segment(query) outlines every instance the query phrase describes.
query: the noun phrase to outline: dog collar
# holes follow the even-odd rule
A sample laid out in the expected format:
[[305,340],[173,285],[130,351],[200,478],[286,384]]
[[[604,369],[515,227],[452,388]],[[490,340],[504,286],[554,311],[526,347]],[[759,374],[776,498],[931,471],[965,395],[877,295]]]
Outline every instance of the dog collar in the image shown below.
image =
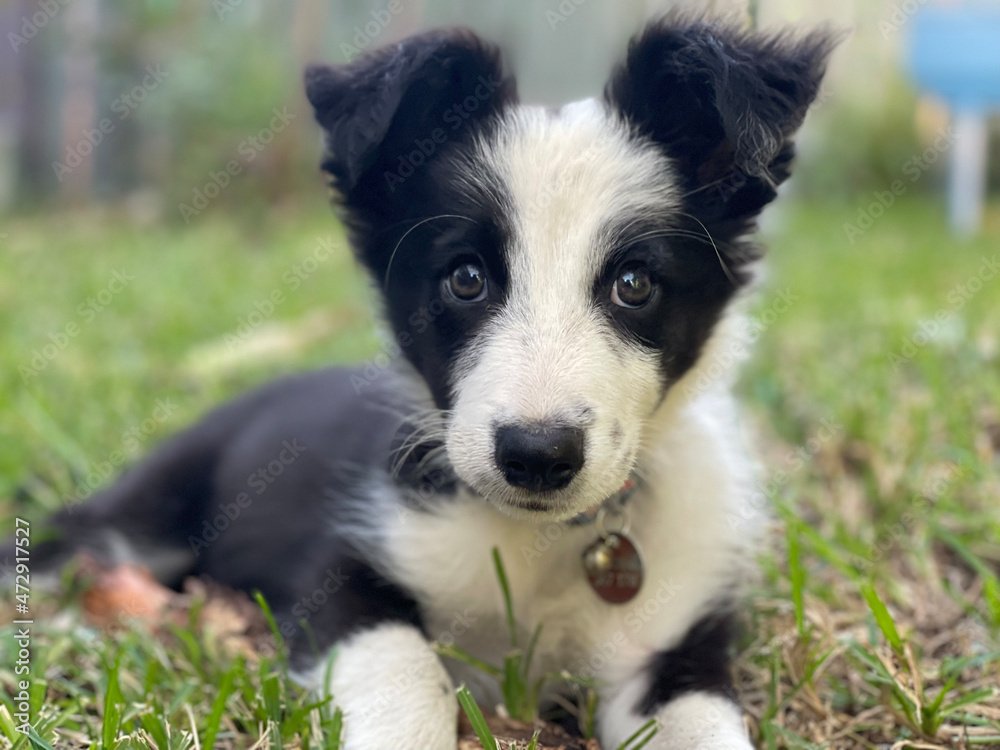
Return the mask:
[[607,535],[600,527],[604,525],[605,517],[609,514],[621,515],[625,505],[636,490],[637,481],[634,475],[630,475],[620,489],[600,503],[570,518],[566,523],[573,526],[580,526],[594,524],[598,526],[598,530],[602,537]]

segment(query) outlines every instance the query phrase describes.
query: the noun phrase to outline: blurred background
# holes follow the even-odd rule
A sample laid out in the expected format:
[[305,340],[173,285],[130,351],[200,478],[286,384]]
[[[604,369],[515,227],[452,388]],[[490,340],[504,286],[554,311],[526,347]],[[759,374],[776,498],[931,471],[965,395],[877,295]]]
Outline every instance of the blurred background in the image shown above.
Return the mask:
[[[847,501],[828,485],[815,499],[794,485],[774,491],[790,508],[832,497],[855,515],[840,531],[867,544],[882,518],[899,514],[940,466],[975,466],[992,483],[975,491],[996,499],[996,446],[1000,446],[998,343],[1000,295],[996,255],[1000,237],[1000,129],[1000,2],[967,0],[544,0],[497,3],[484,0],[388,0],[269,3],[258,0],[6,0],[0,8],[0,426],[0,506],[41,515],[85,498],[152,446],[226,397],[281,373],[334,363],[386,360],[366,282],[355,269],[318,169],[322,140],[302,91],[302,68],[310,62],[344,63],[375,47],[438,24],[469,25],[502,46],[525,101],[559,103],[597,94],[642,20],[673,8],[724,16],[748,27],[830,25],[848,32],[800,136],[798,166],[780,201],[763,213],[763,235],[771,249],[769,271],[750,310],[758,352],[741,386],[768,436],[798,445],[830,414],[848,424],[830,451],[839,452],[839,478],[852,486]],[[1000,522],[970,525],[990,545],[1000,539]],[[790,313],[777,315],[771,305],[792,296]],[[1000,566],[1000,550],[986,554]]]
[[[597,94],[642,20],[673,6],[728,16],[749,27],[827,23],[850,31],[800,136],[796,173],[762,219],[768,269],[746,313],[757,352],[738,382],[752,441],[766,468],[756,497],[774,510],[773,534],[747,616],[754,621],[739,661],[738,685],[758,740],[767,748],[958,748],[1000,745],[1000,204],[1000,117],[1000,2],[964,0],[534,0],[337,0],[281,3],[258,0],[0,0],[0,532],[84,501],[124,469],[221,401],[284,372],[361,361],[378,370],[393,359],[376,326],[376,306],[350,255],[318,169],[322,140],[302,93],[301,72],[307,62],[341,63],[423,28],[465,23],[502,45],[525,101],[559,103]],[[45,737],[54,741],[59,725],[92,737],[101,712],[103,668],[120,636],[89,630],[65,647],[53,613],[40,664],[49,682],[36,692]],[[128,700],[160,702],[174,727],[194,723],[177,706],[193,701],[200,728],[217,691],[196,658],[174,651],[153,699],[129,692]],[[251,747],[263,712],[243,722],[232,747]],[[135,675],[121,685],[143,686],[144,661],[133,655],[121,663]],[[0,685],[15,684],[2,665],[7,638],[0,639]],[[243,690],[251,707],[259,689]]]
[[[933,11],[937,0],[707,0],[698,3],[663,0],[527,0],[499,3],[470,0],[398,0],[390,10],[388,0],[275,3],[251,0],[5,0],[0,15],[0,195],[0,207],[9,211],[115,203],[141,221],[182,221],[178,206],[209,180],[208,174],[234,157],[243,163],[242,175],[213,202],[212,212],[316,198],[316,133],[301,90],[300,71],[307,61],[346,62],[368,47],[382,45],[430,25],[468,24],[504,45],[525,99],[553,104],[595,94],[641,19],[676,5],[733,16],[760,27],[789,22],[830,22],[854,32],[835,60],[824,100],[813,116],[803,149],[807,164],[795,179],[798,191],[825,198],[850,196],[891,183],[905,159],[931,145],[950,123],[944,100],[920,91],[908,73],[907,49],[922,12]],[[292,118],[265,148],[239,146],[270,123],[275,110],[287,110]],[[916,187],[921,192],[941,189],[944,157]],[[1000,174],[1000,149],[993,148],[988,170],[992,186]],[[948,1],[938,7],[993,7],[997,4]]]

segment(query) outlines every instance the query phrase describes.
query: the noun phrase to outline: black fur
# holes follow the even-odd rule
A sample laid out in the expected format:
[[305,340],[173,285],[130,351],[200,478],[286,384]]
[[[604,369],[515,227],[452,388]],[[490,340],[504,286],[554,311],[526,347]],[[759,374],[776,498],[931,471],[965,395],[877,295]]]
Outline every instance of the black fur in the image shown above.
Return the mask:
[[639,702],[636,709],[644,716],[651,716],[661,707],[675,698],[688,692],[699,691],[722,694],[732,694],[732,683],[730,671],[731,645],[736,633],[735,615],[725,611],[705,617],[693,626],[680,644],[669,650],[659,653],[651,659],[648,669],[652,677],[650,686]]
[[[418,139],[432,138],[434,128],[461,130],[487,119],[503,106],[517,99],[513,80],[504,76],[499,52],[466,29],[447,29],[418,34],[359,58],[345,66],[310,65],[305,74],[306,94],[326,132],[328,152],[322,168],[330,173],[349,207],[379,212],[376,197],[395,192],[384,175],[397,167],[397,159],[410,153]],[[474,96],[478,101],[467,107],[464,100]]]
[[457,261],[477,255],[487,264],[491,286],[490,305],[502,301],[507,272],[503,259],[506,211],[503,195],[469,197],[457,186],[449,163],[471,138],[487,134],[503,109],[517,101],[515,82],[504,73],[499,52],[466,29],[434,31],[412,37],[341,67],[313,66],[306,73],[306,92],[326,133],[327,154],[321,166],[331,177],[354,248],[389,300],[388,317],[402,351],[431,385],[435,400],[442,409],[449,405],[448,372],[457,349],[486,318],[487,306],[458,305],[441,290],[440,281]]
[[[725,306],[740,287],[752,278],[747,263],[760,257],[759,247],[749,239],[760,210],[776,196],[776,187],[788,177],[793,153],[791,138],[817,94],[828,56],[837,39],[823,30],[800,39],[745,33],[727,25],[672,16],[648,26],[630,45],[625,61],[618,67],[606,89],[605,98],[644,137],[652,140],[673,160],[683,195],[683,211],[659,218],[664,237],[630,246],[627,236],[618,239],[622,248],[599,281],[594,296],[618,326],[661,355],[664,390],[692,367]],[[608,304],[605,292],[620,262],[640,258],[655,272],[659,297],[640,310],[623,310]]]
[[641,132],[661,145],[678,168],[689,218],[684,228],[711,236],[741,283],[749,279],[738,267],[758,256],[755,246],[738,241],[751,230],[757,213],[776,196],[776,187],[788,177],[793,151],[791,139],[818,93],[829,55],[838,40],[836,35],[822,29],[799,39],[784,35],[751,34],[723,24],[671,16],[649,26],[631,43],[627,57],[608,85],[604,96]]
[[[421,618],[411,595],[378,576],[365,557],[337,535],[337,519],[350,510],[361,486],[398,481],[413,510],[420,507],[426,484],[447,497],[455,479],[435,465],[420,473],[413,465],[394,466],[409,407],[399,394],[400,382],[388,372],[370,382],[361,369],[328,369],[279,380],[219,408],[196,425],[172,438],[134,469],[85,504],[64,509],[48,522],[53,538],[31,550],[34,571],[60,564],[82,548],[106,563],[120,563],[114,538],[122,537],[167,584],[176,584],[189,575],[204,575],[238,590],[262,592],[275,612],[297,662],[303,663],[317,645],[323,648],[365,624],[390,619],[419,624]],[[361,381],[369,384],[361,395],[356,390]],[[393,468],[399,468],[402,479],[394,479]],[[13,557],[9,543],[1,553]]]
[[[627,235],[619,238],[621,250],[613,256],[595,281],[594,292],[595,303],[601,307],[619,330],[660,356],[664,392],[693,366],[725,305],[737,290],[727,275],[711,244],[706,242],[701,231],[693,236],[691,230],[681,230],[667,223],[671,217],[664,216],[663,237],[630,242]],[[645,306],[635,309],[622,308],[611,302],[608,292],[621,266],[631,262],[642,262],[650,271],[656,286],[653,296]],[[629,234],[637,237],[641,227],[632,226]]]

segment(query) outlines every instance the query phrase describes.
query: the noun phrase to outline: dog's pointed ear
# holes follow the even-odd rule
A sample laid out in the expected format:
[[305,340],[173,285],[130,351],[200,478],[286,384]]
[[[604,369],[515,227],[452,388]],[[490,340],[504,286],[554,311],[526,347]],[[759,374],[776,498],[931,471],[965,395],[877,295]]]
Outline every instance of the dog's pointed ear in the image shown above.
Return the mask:
[[753,216],[774,197],[776,186],[788,177],[792,153],[791,139],[818,93],[830,53],[839,41],[839,35],[822,29],[797,39],[786,34],[769,35],[743,31],[712,22],[668,17],[650,25],[630,43],[628,55],[615,72],[605,91],[606,99],[638,130],[658,142],[675,163],[691,208],[710,220],[742,220]]
[[330,174],[336,187],[347,200],[356,189],[367,183],[369,194],[396,189],[393,180],[404,182],[406,169],[420,167],[406,161],[415,149],[423,152],[420,161],[432,159],[440,146],[467,125],[488,116],[517,96],[513,79],[504,76],[499,52],[466,29],[448,29],[419,34],[362,56],[349,64],[338,66],[310,66],[305,73],[306,94],[326,134],[327,152],[322,168]]

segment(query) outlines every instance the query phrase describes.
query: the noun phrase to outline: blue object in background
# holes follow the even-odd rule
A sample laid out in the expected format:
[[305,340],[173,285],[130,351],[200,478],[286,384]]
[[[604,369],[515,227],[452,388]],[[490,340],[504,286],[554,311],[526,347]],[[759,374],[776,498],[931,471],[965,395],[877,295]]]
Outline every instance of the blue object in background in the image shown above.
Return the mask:
[[1000,109],[1000,3],[986,5],[965,3],[942,6],[929,6],[918,12],[913,20],[910,49],[910,67],[919,86],[940,96],[957,109]]
[[919,87],[944,99],[952,110],[954,135],[949,178],[949,217],[952,227],[960,233],[969,234],[977,230],[981,221],[986,184],[987,144],[987,118],[991,112],[1000,111],[1000,3],[965,3],[924,7],[918,12],[912,22],[908,56],[909,66]]

